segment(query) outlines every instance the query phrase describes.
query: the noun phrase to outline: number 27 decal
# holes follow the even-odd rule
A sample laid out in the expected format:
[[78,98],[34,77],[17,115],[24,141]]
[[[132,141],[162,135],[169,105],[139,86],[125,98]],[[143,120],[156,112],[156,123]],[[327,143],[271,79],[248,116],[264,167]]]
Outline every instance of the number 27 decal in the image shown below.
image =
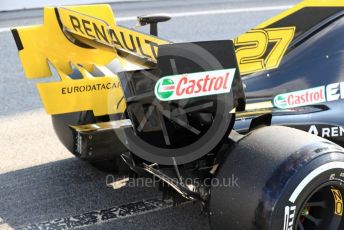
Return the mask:
[[234,40],[234,44],[236,48],[236,54],[238,61],[240,71],[242,75],[260,71],[265,70],[273,69],[278,67],[287,49],[294,37],[295,31],[295,27],[284,27],[280,28],[254,29],[238,37]]

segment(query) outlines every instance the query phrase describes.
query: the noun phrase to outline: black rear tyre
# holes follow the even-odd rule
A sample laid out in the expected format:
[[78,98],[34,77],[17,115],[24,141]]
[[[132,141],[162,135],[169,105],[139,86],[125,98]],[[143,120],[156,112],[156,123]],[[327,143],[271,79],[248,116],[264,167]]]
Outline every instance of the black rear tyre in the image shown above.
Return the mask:
[[[220,183],[227,180],[227,184],[221,183],[225,186],[215,186],[211,188],[210,209],[210,219],[212,228],[218,230],[222,229],[241,230],[249,229],[296,230],[344,229],[343,213],[344,177],[344,150],[331,142],[304,132],[289,128],[277,127],[265,127],[254,131],[244,138],[229,151],[227,158],[219,170],[216,178]],[[236,183],[228,183],[228,178],[238,178]]]
[[[88,162],[93,166],[99,170],[106,172],[111,172],[128,171],[129,167],[125,164],[120,156],[121,153],[126,152],[125,146],[118,144],[118,152],[113,152],[109,151],[109,152],[100,151],[100,148],[106,148],[106,146],[98,146],[98,148],[93,148],[93,152],[96,153],[91,156],[87,155],[82,155],[74,151],[75,147],[75,142],[72,129],[71,130],[70,125],[80,125],[96,123],[98,118],[94,116],[92,112],[89,111],[79,112],[65,114],[53,115],[52,118],[52,123],[56,134],[62,144],[76,157]],[[113,119],[119,118],[113,115]],[[119,140],[112,140],[119,142]]]

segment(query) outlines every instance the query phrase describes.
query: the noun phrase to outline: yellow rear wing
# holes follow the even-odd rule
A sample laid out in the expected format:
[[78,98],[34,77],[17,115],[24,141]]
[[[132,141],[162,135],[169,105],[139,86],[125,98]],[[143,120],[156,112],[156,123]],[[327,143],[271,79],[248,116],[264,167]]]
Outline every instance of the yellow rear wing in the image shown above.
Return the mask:
[[[159,38],[122,27],[116,25],[112,10],[109,5],[84,5],[82,6],[72,6],[56,8],[48,7],[44,9],[44,25],[21,27],[12,30],[19,52],[19,56],[26,75],[29,79],[47,77],[52,75],[51,67],[56,69],[62,81],[37,84],[38,90],[47,113],[52,114],[57,114],[89,110],[93,110],[95,116],[124,112],[126,103],[122,100],[123,95],[118,76],[105,66],[117,59],[123,69],[134,64],[141,63],[140,67],[145,69],[145,62],[156,62],[157,46],[168,42]],[[76,70],[82,75],[82,79],[73,79],[69,76]],[[104,73],[102,77],[96,77],[92,73],[95,69]],[[127,58],[129,54],[132,58]]]

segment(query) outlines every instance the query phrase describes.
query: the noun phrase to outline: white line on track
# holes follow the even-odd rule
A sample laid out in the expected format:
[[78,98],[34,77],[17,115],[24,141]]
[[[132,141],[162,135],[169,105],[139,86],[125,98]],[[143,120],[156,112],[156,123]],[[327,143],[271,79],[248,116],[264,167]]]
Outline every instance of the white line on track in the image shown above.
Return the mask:
[[[288,9],[292,7],[292,5],[281,5],[281,6],[261,7],[240,8],[216,10],[204,11],[183,12],[177,13],[169,13],[167,14],[173,18],[183,17],[198,16],[214,15],[223,14],[227,14],[240,13],[269,11],[280,10],[284,10]],[[127,21],[136,20],[136,17],[123,17],[116,19],[116,21]]]
[[[292,7],[292,5],[279,5],[281,6],[260,7],[241,8],[225,9],[219,10],[199,11],[188,12],[172,13],[167,14],[173,18],[185,17],[200,16],[213,15],[226,14],[241,13],[256,12],[271,11],[280,10],[284,10],[288,9]],[[129,21],[136,20],[137,16],[131,16],[127,17],[124,17],[116,18],[116,21],[119,22]],[[0,33],[2,32],[6,32],[10,31],[10,30],[9,26],[8,28],[0,28]]]
[[0,34],[2,32],[6,32],[10,31],[10,28],[0,28]]

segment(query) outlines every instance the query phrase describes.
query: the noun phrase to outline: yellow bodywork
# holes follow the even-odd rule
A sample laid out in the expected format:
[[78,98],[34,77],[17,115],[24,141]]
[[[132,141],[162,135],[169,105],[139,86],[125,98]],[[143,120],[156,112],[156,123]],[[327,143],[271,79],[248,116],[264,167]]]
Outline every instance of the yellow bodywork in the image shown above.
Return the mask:
[[[50,68],[55,68],[61,80],[57,82],[39,83],[37,85],[41,99],[48,114],[58,114],[90,110],[97,116],[125,112],[126,106],[118,77],[105,66],[117,59],[124,70],[140,69],[149,67],[149,63],[156,62],[159,45],[170,43],[165,40],[116,25],[115,19],[110,5],[85,5],[81,6],[69,6],[56,8],[48,7],[44,9],[44,24],[42,25],[16,28],[23,47],[18,53],[26,75],[29,79],[49,77],[53,74]],[[242,75],[278,67],[295,34],[295,27],[267,28],[272,24],[305,7],[329,7],[344,6],[343,1],[335,0],[307,0],[263,23],[250,31],[234,39],[239,68]],[[68,76],[76,69],[81,73],[83,79],[73,79]],[[103,77],[96,76],[91,73],[96,69],[101,70]],[[272,49],[268,49],[268,43],[274,43]],[[136,58],[127,58],[127,55],[132,56]]]
[[[131,30],[122,27],[116,26],[111,8],[107,5],[96,5],[92,6],[78,6],[58,8],[60,23],[64,24],[61,29],[54,7],[44,8],[44,25],[18,28],[19,35],[24,48],[19,51],[19,56],[23,66],[26,76],[30,79],[47,77],[52,75],[51,67],[55,68],[62,80],[58,82],[40,83],[36,84],[47,114],[58,114],[81,111],[92,110],[95,116],[118,113],[124,113],[126,106],[123,97],[123,93],[117,75],[106,68],[107,64],[116,59],[120,62],[123,68],[131,69],[126,66],[140,65],[139,68],[145,68],[144,63],[139,64],[132,61],[130,62],[119,55],[114,47],[115,47],[114,41],[107,43],[98,39],[93,39],[90,35],[94,34],[96,37],[96,32],[90,29],[84,34],[79,31],[75,31],[68,20],[69,17],[76,18],[82,22],[90,22],[85,25],[94,25],[98,28],[104,28],[104,35],[108,37],[108,42],[111,35],[108,31],[114,31],[120,35],[119,42],[130,49],[134,46],[138,47],[138,43],[143,45],[135,51],[127,51],[152,61],[157,57],[152,54],[157,52],[157,45],[168,43],[167,41]],[[80,37],[84,44],[83,46],[77,45],[72,42],[73,37],[68,37],[62,30],[63,29]],[[82,79],[73,79],[67,76],[73,72],[73,67],[79,70],[83,77]],[[104,76],[100,77],[92,76],[92,72],[95,68],[103,70]],[[130,44],[126,39],[131,40],[132,37],[135,41]],[[83,48],[88,45],[92,48]],[[150,44],[157,44],[154,47]]]
[[[234,39],[236,49],[236,53],[241,75],[249,74],[260,71],[274,69],[278,67],[287,49],[295,36],[296,27],[291,27],[269,28],[269,26],[283,19],[296,12],[308,7],[344,7],[344,1],[340,0],[304,0],[293,7],[266,21],[257,26],[257,27]],[[268,50],[268,43],[276,43],[271,51]]]

